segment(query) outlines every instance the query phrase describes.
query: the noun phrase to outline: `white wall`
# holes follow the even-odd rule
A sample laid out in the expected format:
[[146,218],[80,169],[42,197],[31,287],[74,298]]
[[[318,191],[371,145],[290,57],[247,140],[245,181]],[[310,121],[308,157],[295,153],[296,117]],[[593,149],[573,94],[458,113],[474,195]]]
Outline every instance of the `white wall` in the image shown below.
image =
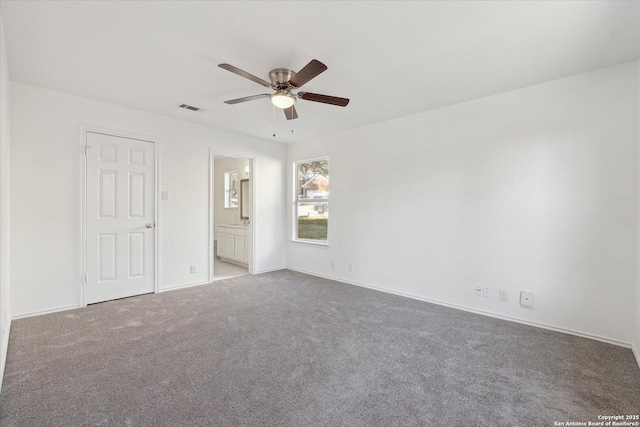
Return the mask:
[[[159,141],[159,190],[170,190],[171,200],[159,201],[160,288],[165,289],[208,281],[209,245],[210,150],[228,155],[255,159],[256,187],[255,256],[254,273],[285,267],[286,262],[284,246],[284,163],[286,152],[283,145],[135,110],[13,82],[11,105],[12,134],[11,145],[11,225],[12,313],[14,317],[77,306],[80,302],[81,267],[81,167],[83,160],[80,148],[80,126],[89,126],[147,136]],[[193,274],[188,271],[191,264],[199,265],[198,272]]]
[[235,208],[224,208],[224,201],[225,195],[224,186],[224,178],[226,172],[234,171],[238,171],[238,190],[240,185],[240,180],[249,179],[245,172],[245,167],[249,165],[249,160],[227,157],[224,157],[215,159],[214,177],[215,225],[224,224],[238,224],[240,221],[240,211],[239,207]]
[[2,25],[2,20],[0,17],[0,389],[1,387],[6,359],[11,319],[10,296],[10,267],[9,263],[10,257],[9,253],[10,243],[9,197],[10,145],[10,89],[9,70],[6,51],[4,31]]
[[[640,215],[638,219],[638,264],[636,272],[638,279],[636,287],[635,302],[634,310],[636,315],[634,328],[633,345],[634,354],[640,367]],[[640,146],[640,60],[637,63],[637,75],[638,83],[637,100],[638,104],[637,109],[637,122],[638,124],[636,137],[639,148]],[[638,203],[640,203],[640,192],[638,195]],[[638,162],[640,169],[640,156]]]
[[[514,319],[558,328],[629,345],[633,338],[633,317],[638,305],[631,299],[637,283],[638,161],[637,119],[638,64],[630,63],[332,135],[288,146],[288,179],[291,183],[291,161],[329,155],[331,183],[329,247],[288,242],[288,264],[291,268]],[[521,308],[517,302],[521,289],[535,293],[534,310]],[[492,288],[490,300],[473,296],[476,283]],[[497,300],[498,288],[510,291],[507,304]],[[290,238],[291,218],[288,214],[288,233]],[[292,204],[291,186],[287,197]]]

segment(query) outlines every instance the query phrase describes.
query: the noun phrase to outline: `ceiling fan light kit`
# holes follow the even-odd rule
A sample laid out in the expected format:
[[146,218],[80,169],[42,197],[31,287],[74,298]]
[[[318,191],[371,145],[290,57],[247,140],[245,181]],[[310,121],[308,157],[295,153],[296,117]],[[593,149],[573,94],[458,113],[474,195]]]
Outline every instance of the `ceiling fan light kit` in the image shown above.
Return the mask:
[[289,93],[285,91],[280,90],[271,96],[271,102],[277,107],[282,109],[286,109],[294,105],[295,101],[295,97]]
[[273,105],[283,110],[287,120],[296,119],[298,116],[294,106],[296,99],[300,99],[344,107],[349,103],[349,99],[319,94],[303,92],[294,93],[293,91],[299,88],[328,68],[318,60],[312,59],[303,69],[296,73],[293,70],[282,68],[275,69],[270,71],[269,75],[271,82],[269,82],[229,64],[219,64],[219,67],[253,81],[263,86],[268,87],[276,91],[274,94],[261,94],[224,101],[228,104],[234,104],[269,97]]

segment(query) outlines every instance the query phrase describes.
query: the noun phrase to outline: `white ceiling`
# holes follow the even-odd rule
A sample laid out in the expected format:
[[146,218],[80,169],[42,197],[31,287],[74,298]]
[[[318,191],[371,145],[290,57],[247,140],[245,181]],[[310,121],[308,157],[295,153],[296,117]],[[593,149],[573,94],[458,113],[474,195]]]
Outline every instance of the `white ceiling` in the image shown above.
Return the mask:
[[[274,129],[280,142],[293,142],[383,121],[638,59],[640,55],[640,1],[523,1],[390,2],[158,1],[0,1],[0,9],[6,36],[11,79],[17,81],[272,140]],[[344,108],[300,100],[296,105],[300,119],[287,122],[280,110],[275,114],[268,98],[235,105],[225,105],[224,100],[268,92],[264,87],[217,67],[226,62],[267,80],[269,70],[282,67],[298,70],[314,58],[326,64],[329,69],[303,87],[306,91],[351,98],[351,103]],[[198,114],[176,108],[182,102],[209,110]]]

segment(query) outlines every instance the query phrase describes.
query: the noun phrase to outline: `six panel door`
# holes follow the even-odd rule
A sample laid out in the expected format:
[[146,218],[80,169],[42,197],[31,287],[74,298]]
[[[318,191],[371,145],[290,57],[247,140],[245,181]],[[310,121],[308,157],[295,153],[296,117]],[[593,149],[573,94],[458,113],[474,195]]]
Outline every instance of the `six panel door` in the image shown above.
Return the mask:
[[87,279],[86,300],[87,304],[154,292],[155,210],[155,154],[154,143],[145,141],[91,132],[87,132],[87,253]]

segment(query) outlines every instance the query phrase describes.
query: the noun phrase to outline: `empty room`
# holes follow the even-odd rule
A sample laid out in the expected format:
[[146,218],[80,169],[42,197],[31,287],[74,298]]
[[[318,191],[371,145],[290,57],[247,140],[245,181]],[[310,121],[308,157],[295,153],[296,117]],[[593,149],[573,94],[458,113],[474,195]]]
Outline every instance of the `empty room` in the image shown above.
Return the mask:
[[0,1],[0,426],[640,426],[640,1]]

